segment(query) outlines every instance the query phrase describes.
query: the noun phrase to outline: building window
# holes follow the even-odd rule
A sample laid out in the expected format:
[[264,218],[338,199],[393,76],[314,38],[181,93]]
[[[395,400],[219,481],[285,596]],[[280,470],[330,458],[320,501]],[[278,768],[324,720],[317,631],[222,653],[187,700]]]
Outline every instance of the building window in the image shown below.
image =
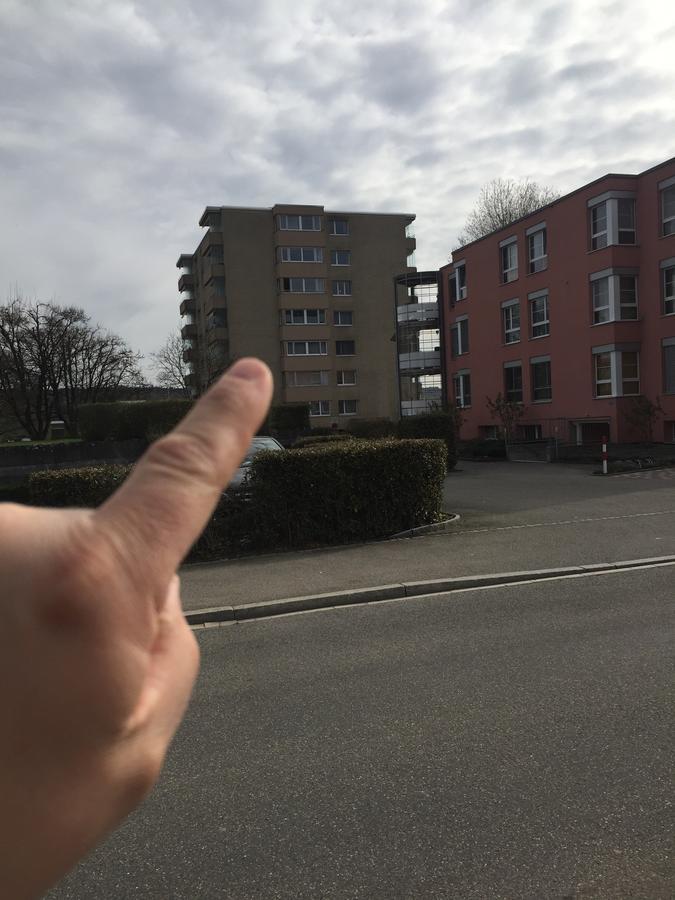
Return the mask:
[[591,246],[593,250],[600,249],[606,247],[608,243],[607,214],[607,202],[602,202],[591,208]]
[[639,353],[635,351],[625,351],[608,349],[599,351],[594,353],[595,388],[595,396],[599,398],[605,397],[628,396],[634,396],[640,394],[639,369]]
[[664,188],[661,192],[661,205],[662,235],[665,236],[675,234],[675,184]]
[[522,402],[523,398],[522,369],[522,365],[519,361],[518,363],[507,363],[504,367],[504,374],[505,396],[506,400],[512,402]]
[[590,237],[592,250],[600,249],[611,245],[636,243],[636,206],[634,197],[626,197],[624,192],[609,192],[587,202],[590,208]]
[[471,406],[471,389],[470,372],[467,370],[456,373],[453,377],[453,386],[456,406],[460,408],[467,408]]
[[520,341],[520,306],[519,301],[510,301],[502,307],[503,326],[504,334],[504,344],[510,344]]
[[357,382],[356,376],[357,376],[356,370],[337,370],[337,386],[346,386],[355,385]]
[[531,360],[531,372],[532,400],[535,402],[550,401],[552,397],[551,368],[550,359],[546,358]]
[[358,400],[353,399],[338,400],[338,415],[357,415]]
[[332,283],[332,292],[333,296],[351,296],[352,292],[352,284],[351,280],[334,280]]
[[351,263],[351,250],[339,250],[333,249],[331,252],[331,265],[336,266],[349,266]]
[[546,228],[542,228],[528,235],[528,270],[530,274],[542,271],[547,268],[547,235]]
[[669,338],[664,341],[663,348],[663,376],[664,392],[667,394],[675,394],[675,339]]
[[291,325],[312,325],[325,324],[326,318],[326,311],[322,309],[291,309],[282,311],[282,324]]
[[303,293],[325,293],[325,280],[322,278],[283,278],[279,280],[279,288],[282,292]]
[[469,325],[468,318],[464,317],[454,323],[451,327],[451,354],[453,358],[465,354],[469,352]]
[[313,401],[309,401],[309,417],[330,416],[330,401],[326,400],[317,400]]
[[663,273],[663,306],[664,314],[669,315],[675,313],[675,260],[672,266],[667,266],[662,269]]
[[327,355],[327,341],[285,341],[286,351],[287,356],[304,356]]
[[535,441],[542,440],[543,434],[543,430],[541,424],[518,424],[518,436],[521,441]]
[[328,221],[330,222],[330,235],[349,236],[349,223],[347,219],[343,218],[332,218]]
[[341,356],[349,356],[355,354],[355,341],[336,341],[336,355]]
[[618,232],[618,244],[636,244],[635,210],[635,200],[619,198],[617,202]]
[[278,258],[280,262],[294,262],[317,263],[323,262],[323,249],[320,247],[283,246],[278,248]]
[[298,231],[321,231],[321,217],[317,215],[299,215],[281,214],[277,216],[277,225],[279,230]]
[[531,296],[529,301],[530,307],[530,315],[531,337],[537,338],[548,336],[550,333],[549,308],[548,293],[539,294]]
[[517,279],[518,275],[517,242],[514,240],[500,247],[501,269],[501,279],[502,283],[508,283]]
[[612,274],[612,270],[604,270],[609,274],[599,273],[591,276],[591,285],[593,320],[593,324],[600,324],[613,321],[637,320],[638,316],[637,275],[620,275]]
[[462,263],[455,266],[456,291],[458,300],[466,299],[467,295],[466,270],[466,265]]
[[329,372],[326,370],[316,370],[312,371],[287,371],[283,373],[284,377],[284,385],[287,387],[303,387],[324,385],[328,385],[329,381]]
[[349,326],[353,325],[353,311],[334,310],[334,325],[339,326]]

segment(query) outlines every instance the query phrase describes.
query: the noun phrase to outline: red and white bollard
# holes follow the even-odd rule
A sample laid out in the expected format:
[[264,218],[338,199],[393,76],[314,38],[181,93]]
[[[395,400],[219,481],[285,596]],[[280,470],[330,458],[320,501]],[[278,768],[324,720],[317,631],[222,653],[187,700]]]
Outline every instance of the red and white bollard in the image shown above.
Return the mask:
[[602,469],[603,475],[608,475],[608,452],[607,448],[608,442],[608,436],[603,436],[602,443]]

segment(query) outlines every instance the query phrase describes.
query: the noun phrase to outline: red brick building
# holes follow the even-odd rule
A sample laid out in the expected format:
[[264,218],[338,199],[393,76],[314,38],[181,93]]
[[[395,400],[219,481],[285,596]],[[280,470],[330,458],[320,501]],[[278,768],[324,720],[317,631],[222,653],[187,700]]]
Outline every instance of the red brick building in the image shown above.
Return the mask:
[[641,395],[665,411],[654,420],[653,440],[675,441],[675,158],[637,175],[609,174],[563,197],[532,214],[453,253],[453,262],[440,270],[440,289],[447,332],[443,342],[449,395],[463,410],[462,438],[495,436],[495,424],[485,401],[500,394],[524,404],[518,434],[522,439],[551,438],[578,443],[596,441],[607,433],[612,441],[640,440],[646,436],[645,428],[636,423],[635,410]]

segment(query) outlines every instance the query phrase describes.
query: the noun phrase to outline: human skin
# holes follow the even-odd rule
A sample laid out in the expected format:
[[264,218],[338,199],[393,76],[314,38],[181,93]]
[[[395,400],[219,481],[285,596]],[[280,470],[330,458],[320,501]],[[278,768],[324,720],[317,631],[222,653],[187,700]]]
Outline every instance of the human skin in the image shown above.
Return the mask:
[[198,669],[198,646],[182,614],[176,569],[207,521],[267,411],[272,391],[272,377],[266,365],[250,358],[236,363],[200,400],[175,430],[151,446],[119,490],[97,510],[55,510],[0,503],[0,715],[0,898],[26,900],[39,897],[113,829],[142,801],[157,780],[169,745],[185,711]]

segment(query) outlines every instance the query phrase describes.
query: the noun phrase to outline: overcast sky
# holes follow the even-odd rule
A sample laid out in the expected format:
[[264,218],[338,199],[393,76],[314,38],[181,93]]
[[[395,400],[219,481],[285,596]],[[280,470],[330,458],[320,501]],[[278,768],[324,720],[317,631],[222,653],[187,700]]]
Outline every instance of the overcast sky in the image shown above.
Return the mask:
[[179,322],[175,262],[180,252],[193,250],[202,233],[196,222],[206,205],[270,206],[277,202],[322,204],[333,209],[415,212],[419,269],[442,265],[482,184],[494,177],[529,177],[566,192],[607,172],[639,172],[675,154],[675,4],[669,0],[599,2],[498,0],[378,0],[138,0],[0,0],[0,271],[4,296],[17,285],[25,295],[79,305],[146,354],[156,348]]

